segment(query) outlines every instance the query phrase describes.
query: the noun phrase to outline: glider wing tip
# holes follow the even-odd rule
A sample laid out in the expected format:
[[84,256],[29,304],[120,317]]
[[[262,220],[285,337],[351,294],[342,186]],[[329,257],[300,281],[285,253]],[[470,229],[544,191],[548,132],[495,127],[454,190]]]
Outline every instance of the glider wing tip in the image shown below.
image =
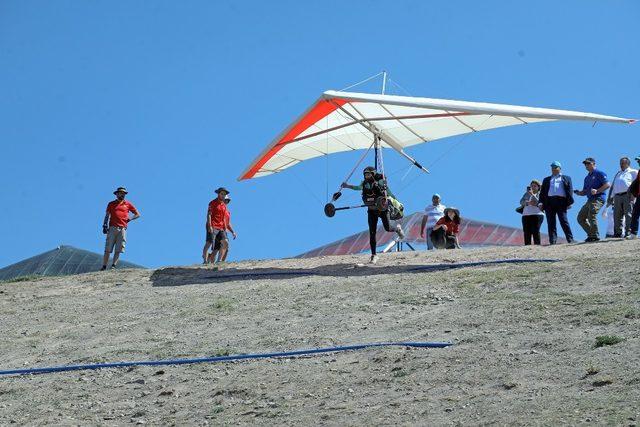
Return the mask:
[[637,119],[629,119],[629,124],[633,124],[637,122]]

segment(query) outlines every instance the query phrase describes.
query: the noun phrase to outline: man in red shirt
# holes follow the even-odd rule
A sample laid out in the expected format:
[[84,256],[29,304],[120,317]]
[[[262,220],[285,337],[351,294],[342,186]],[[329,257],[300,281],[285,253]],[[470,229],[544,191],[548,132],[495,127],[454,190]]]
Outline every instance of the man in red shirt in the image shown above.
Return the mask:
[[[217,255],[217,262],[222,262],[226,261],[228,255],[229,249],[229,245],[227,233],[220,233],[216,239],[213,244],[213,249],[209,259],[211,263],[214,263]],[[231,200],[231,198],[227,195],[224,200],[225,204],[227,205],[226,222],[227,226],[227,230],[231,232],[235,241],[237,235],[234,230],[230,220],[231,216],[228,206]],[[222,251],[221,248],[221,241],[223,236],[225,237],[227,242],[227,246],[226,250]]]
[[222,187],[215,190],[217,197],[209,203],[207,211],[206,228],[207,229],[206,240],[202,255],[204,264],[208,263],[208,249],[216,242],[216,238],[220,240],[220,250],[226,250],[228,243],[225,231],[228,226],[228,212],[226,203],[224,201],[229,192],[226,188]]
[[[111,266],[112,270],[116,268],[120,255],[124,251],[126,242],[126,230],[129,222],[139,218],[140,214],[133,204],[125,200],[125,197],[128,192],[124,187],[119,187],[114,193],[116,196],[116,200],[109,202],[106,209],[106,213],[103,224],[103,233],[107,235],[102,267],[101,271],[106,270],[111,252],[114,251],[113,262]],[[128,216],[130,212],[134,214],[133,218]]]

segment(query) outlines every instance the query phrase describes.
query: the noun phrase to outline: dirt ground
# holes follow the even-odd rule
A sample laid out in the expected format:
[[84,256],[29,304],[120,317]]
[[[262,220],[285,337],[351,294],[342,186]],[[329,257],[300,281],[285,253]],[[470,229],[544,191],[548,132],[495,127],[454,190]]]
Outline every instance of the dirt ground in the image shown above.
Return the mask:
[[[495,424],[533,425],[584,424],[637,425],[640,421],[640,241],[613,240],[592,244],[385,254],[377,266],[355,266],[366,261],[367,255],[229,263],[220,271],[195,266],[147,270],[128,270],[0,284],[1,369],[8,369],[97,362],[143,360],[276,351],[384,341],[450,341],[455,344],[447,349],[381,348],[308,357],[156,367],[140,367],[21,376],[0,376],[0,425],[112,425],[135,424],[168,425],[462,425]],[[556,259],[548,262],[453,267],[465,262],[505,259]],[[621,339],[618,344],[596,347],[596,337],[606,335]]]

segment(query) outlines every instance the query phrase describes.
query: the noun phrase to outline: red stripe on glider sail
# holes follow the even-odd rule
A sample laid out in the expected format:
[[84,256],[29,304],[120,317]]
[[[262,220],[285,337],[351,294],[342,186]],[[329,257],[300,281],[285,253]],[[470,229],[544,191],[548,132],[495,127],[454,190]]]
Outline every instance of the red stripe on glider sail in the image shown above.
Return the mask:
[[320,120],[324,118],[349,101],[338,99],[332,99],[331,101],[321,100],[303,117],[259,160],[255,164],[248,172],[243,175],[241,179],[250,179],[284,146],[290,143],[303,132]]

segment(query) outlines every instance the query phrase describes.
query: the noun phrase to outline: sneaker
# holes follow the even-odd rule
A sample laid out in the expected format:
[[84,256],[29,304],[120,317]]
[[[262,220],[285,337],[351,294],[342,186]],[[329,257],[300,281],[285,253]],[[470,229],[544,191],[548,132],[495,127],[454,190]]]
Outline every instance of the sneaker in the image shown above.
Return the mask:
[[630,240],[637,239],[637,235],[635,234],[630,234],[624,239]]
[[111,270],[115,270],[117,266],[115,265],[117,264],[112,264],[111,266]]
[[372,264],[376,264],[378,260],[378,256],[376,255],[371,255],[371,257],[369,263]]
[[107,268],[107,266],[105,265],[103,265],[100,270],[101,271],[105,271]]
[[405,237],[405,235],[400,224],[397,224],[396,227],[396,232],[400,238],[400,240],[403,240]]

